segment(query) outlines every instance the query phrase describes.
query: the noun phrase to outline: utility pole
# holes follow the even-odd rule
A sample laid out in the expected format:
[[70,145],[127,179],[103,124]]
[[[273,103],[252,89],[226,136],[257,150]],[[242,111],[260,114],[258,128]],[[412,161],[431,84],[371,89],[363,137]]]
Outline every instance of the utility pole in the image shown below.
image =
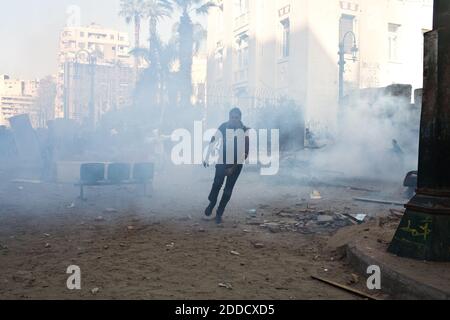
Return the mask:
[[89,57],[90,77],[91,77],[90,84],[90,90],[89,111],[89,120],[90,128],[94,131],[96,123],[95,108],[95,75],[96,61],[96,57],[92,54],[90,54]]
[[418,182],[417,193],[406,206],[406,212],[390,245],[388,251],[399,256],[431,261],[450,261],[450,53],[450,0],[434,0],[434,15],[433,30],[425,34],[424,83],[424,89],[420,135]]
[[339,107],[342,108],[343,101],[344,95],[344,79],[346,60],[345,62],[346,47],[345,49],[346,40],[348,36],[352,36],[353,40],[353,45],[351,49],[353,62],[356,62],[357,58],[357,53],[359,50],[357,46],[356,36],[353,31],[349,31],[344,35],[339,44],[339,53],[338,51],[339,59],[338,63],[339,67]]

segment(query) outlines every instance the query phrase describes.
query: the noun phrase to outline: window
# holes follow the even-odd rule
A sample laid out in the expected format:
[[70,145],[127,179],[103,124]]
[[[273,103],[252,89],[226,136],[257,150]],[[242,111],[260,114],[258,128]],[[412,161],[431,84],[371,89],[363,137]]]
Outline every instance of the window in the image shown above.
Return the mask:
[[113,40],[115,39],[114,35],[110,35],[110,39]]
[[290,51],[290,20],[288,19],[284,19],[286,20],[281,21],[281,31],[282,35],[281,44],[281,58],[285,58],[289,57]]
[[401,26],[397,24],[395,24],[389,23],[388,28],[388,35],[389,33],[388,40],[389,60],[395,62],[399,60],[399,31]]
[[245,14],[248,13],[249,5],[249,0],[234,0],[236,1],[235,3],[237,11],[237,16],[240,16]]
[[224,50],[223,46],[221,42],[218,42],[215,57],[217,65],[217,70],[216,70],[219,77],[221,77],[223,73],[224,59]]
[[237,41],[237,54],[238,70],[242,70],[247,68],[249,63],[249,39],[248,35],[246,33],[239,35]]
[[85,33],[84,32],[80,32],[80,37],[84,37],[85,35]]
[[344,48],[344,52],[347,54],[352,54],[352,50],[354,42],[354,38],[350,35],[347,33],[352,32],[354,32],[354,23],[355,17],[350,15],[342,15],[341,20],[340,18],[339,37],[339,41],[341,44],[343,40],[344,42],[344,38],[345,36]]

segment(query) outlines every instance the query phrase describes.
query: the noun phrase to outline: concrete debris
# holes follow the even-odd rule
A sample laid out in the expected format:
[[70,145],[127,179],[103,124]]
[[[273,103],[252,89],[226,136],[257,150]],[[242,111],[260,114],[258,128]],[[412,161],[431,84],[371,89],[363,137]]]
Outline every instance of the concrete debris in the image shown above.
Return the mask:
[[91,291],[91,293],[95,295],[96,294],[98,293],[100,289],[96,287],[97,288],[93,288]]
[[260,243],[253,243],[254,248],[259,249],[261,249],[265,247],[264,244]]
[[318,223],[325,223],[334,221],[334,217],[333,216],[325,215],[319,215],[317,218]]
[[230,252],[232,255],[239,256],[240,256],[240,253],[236,251],[232,251]]
[[232,285],[228,283],[219,283],[218,286],[222,288],[225,288],[231,290],[233,289]]

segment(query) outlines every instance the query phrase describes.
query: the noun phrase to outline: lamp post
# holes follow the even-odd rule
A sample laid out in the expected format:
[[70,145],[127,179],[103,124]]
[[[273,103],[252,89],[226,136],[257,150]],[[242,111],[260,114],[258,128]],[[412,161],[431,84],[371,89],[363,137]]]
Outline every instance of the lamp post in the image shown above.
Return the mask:
[[90,84],[89,107],[89,124],[92,129],[94,129],[96,121],[95,120],[95,75],[96,57],[95,55],[88,51],[83,49],[84,50],[80,50],[76,53],[75,58],[76,64],[78,64],[79,55],[83,53],[87,55],[88,59],[89,66]]
[[343,100],[344,96],[344,79],[345,67],[346,63],[345,58],[346,51],[345,44],[348,36],[351,36],[353,39],[353,45],[351,49],[353,62],[357,62],[357,54],[359,50],[357,46],[356,36],[353,31],[348,31],[350,32],[345,33],[339,44],[339,63],[338,61],[339,67],[339,106],[342,107]]

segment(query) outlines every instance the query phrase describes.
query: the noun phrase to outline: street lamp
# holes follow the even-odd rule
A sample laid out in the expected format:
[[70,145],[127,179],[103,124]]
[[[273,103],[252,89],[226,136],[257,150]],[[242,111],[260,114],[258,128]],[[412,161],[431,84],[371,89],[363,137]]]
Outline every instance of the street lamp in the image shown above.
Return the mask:
[[356,36],[354,32],[352,31],[348,31],[343,37],[339,45],[339,64],[339,105],[342,106],[344,94],[344,83],[345,63],[346,65],[345,56],[346,52],[345,50],[345,46],[346,40],[348,36],[352,36],[353,40],[353,45],[351,49],[353,63],[357,61],[357,54],[359,50],[357,46]]
[[77,65],[79,64],[79,55],[83,53],[87,55],[89,64],[90,86],[89,112],[89,123],[92,129],[96,128],[95,127],[95,73],[95,69],[96,63],[97,63],[95,54],[92,53],[86,50],[82,49],[77,52],[75,56],[75,60]]

